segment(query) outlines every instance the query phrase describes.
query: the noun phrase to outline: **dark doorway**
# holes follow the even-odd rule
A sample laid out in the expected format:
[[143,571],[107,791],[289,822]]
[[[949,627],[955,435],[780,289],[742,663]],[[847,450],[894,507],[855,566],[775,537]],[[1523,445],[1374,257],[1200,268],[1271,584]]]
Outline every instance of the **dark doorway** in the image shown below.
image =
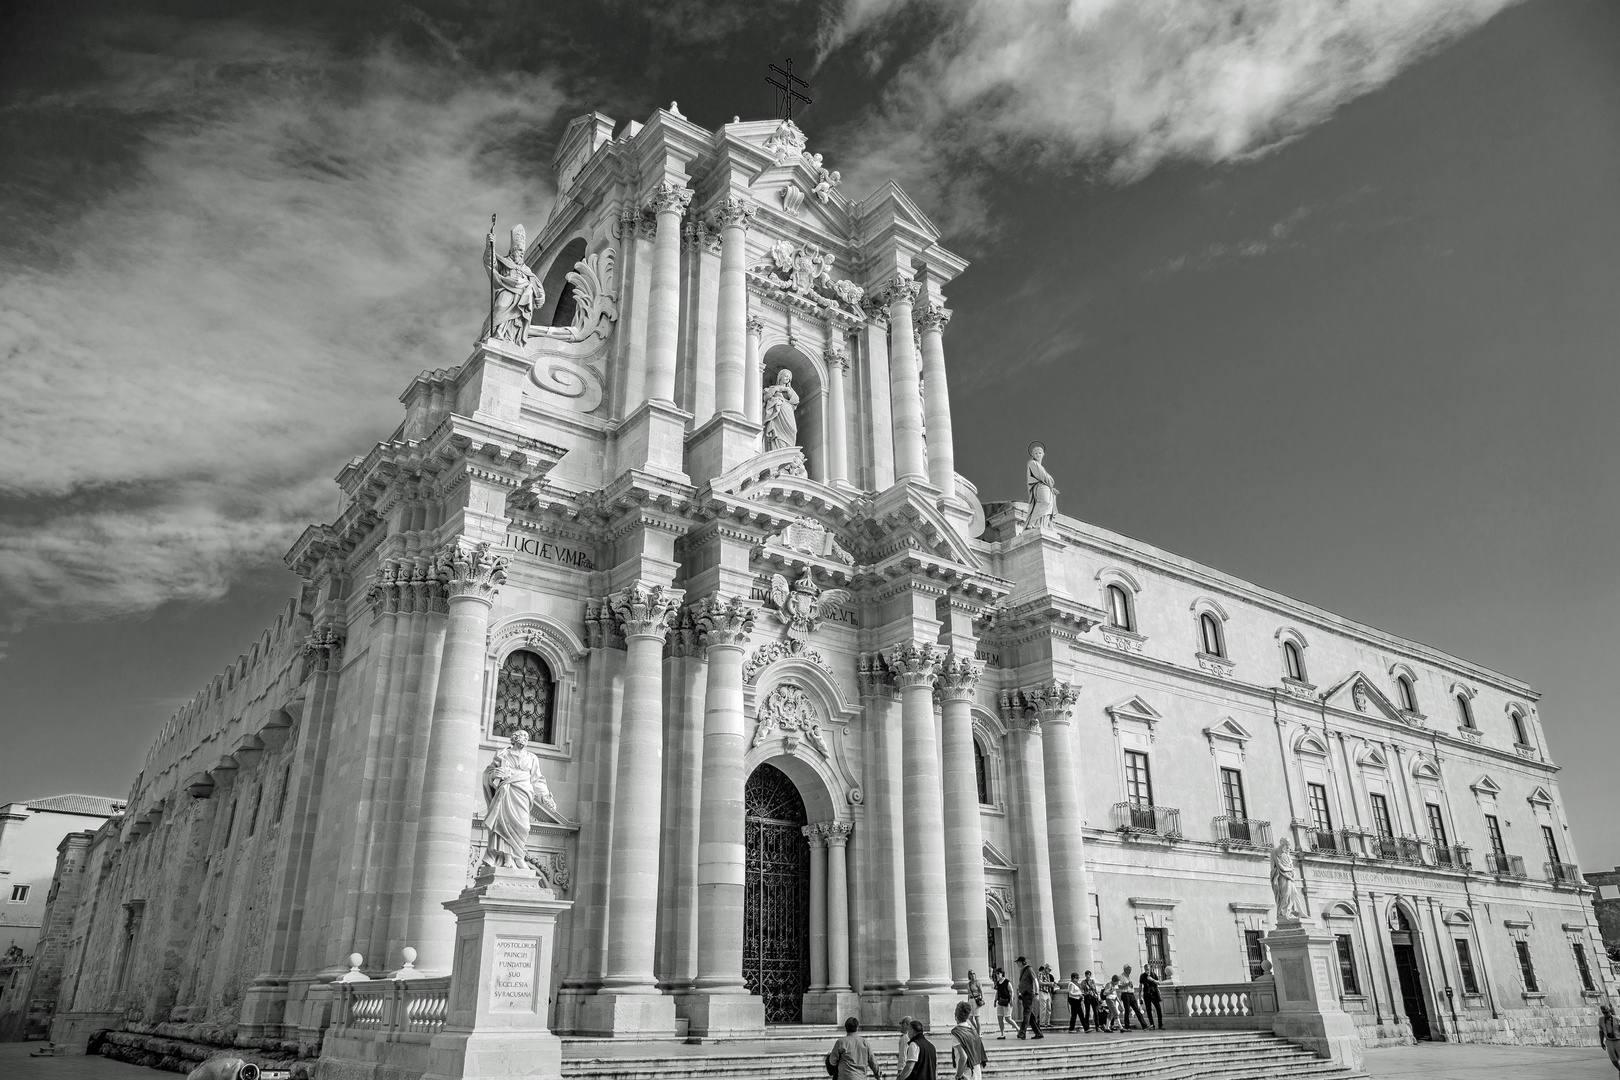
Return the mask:
[[1000,932],[996,922],[994,914],[987,910],[987,931],[988,961],[992,973],[1003,965],[1000,954]]
[[760,765],[745,784],[745,890],[743,978],[748,989],[763,998],[766,1023],[801,1023],[803,998],[810,985],[809,905],[810,881],[809,848],[801,829],[807,824],[806,808],[791,778],[771,765]]
[[1420,967],[1417,956],[1417,938],[1404,914],[1398,908],[1393,912],[1391,937],[1404,1011],[1411,1025],[1414,1037],[1419,1040],[1430,1040],[1432,1036],[1419,975]]

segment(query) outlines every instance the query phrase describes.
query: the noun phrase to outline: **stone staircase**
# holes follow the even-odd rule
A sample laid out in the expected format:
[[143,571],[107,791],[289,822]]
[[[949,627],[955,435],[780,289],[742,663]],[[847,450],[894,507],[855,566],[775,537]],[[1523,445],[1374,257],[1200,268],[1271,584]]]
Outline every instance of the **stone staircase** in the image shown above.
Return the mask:
[[[1039,1042],[991,1039],[987,1044],[992,1059],[985,1076],[999,1080],[1260,1080],[1264,1078],[1320,1077],[1347,1080],[1364,1075],[1334,1065],[1279,1037],[1263,1032],[1171,1032],[1161,1034],[1053,1037]],[[566,1040],[562,1068],[566,1080],[824,1080],[823,1055],[840,1031],[828,1029],[736,1043],[721,1041],[700,1047],[666,1043],[655,1051],[649,1044],[611,1046],[592,1040]],[[893,1033],[866,1032],[887,1080],[896,1078]],[[946,1054],[942,1053],[941,1076],[950,1076]],[[934,1041],[944,1052],[948,1044],[948,1035]]]

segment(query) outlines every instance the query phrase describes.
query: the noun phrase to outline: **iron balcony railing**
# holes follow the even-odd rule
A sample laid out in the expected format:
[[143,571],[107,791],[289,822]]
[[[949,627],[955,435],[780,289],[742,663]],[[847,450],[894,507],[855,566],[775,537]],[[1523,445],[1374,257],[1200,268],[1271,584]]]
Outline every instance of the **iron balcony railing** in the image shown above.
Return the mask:
[[1526,878],[1526,874],[1523,857],[1496,852],[1486,854],[1486,868],[1488,872],[1501,876],[1505,876],[1517,878]]
[[1181,834],[1179,809],[1129,802],[1123,802],[1114,804],[1113,815],[1116,830],[1126,833],[1157,835],[1169,838],[1179,838]]
[[1470,850],[1464,845],[1441,845],[1437,844],[1432,847],[1435,867],[1465,870],[1471,869]]
[[1422,855],[1423,841],[1415,837],[1376,836],[1370,840],[1370,857],[1382,860],[1421,865],[1423,861]]
[[1221,816],[1214,819],[1214,832],[1217,843],[1229,845],[1271,847],[1271,830],[1269,822],[1232,816]]
[[1311,829],[1306,834],[1310,850],[1319,854],[1342,855],[1346,856],[1359,854],[1356,835],[1349,830],[1331,830]]
[[1547,880],[1556,884],[1577,885],[1582,884],[1577,865],[1559,862],[1546,862],[1544,866]]

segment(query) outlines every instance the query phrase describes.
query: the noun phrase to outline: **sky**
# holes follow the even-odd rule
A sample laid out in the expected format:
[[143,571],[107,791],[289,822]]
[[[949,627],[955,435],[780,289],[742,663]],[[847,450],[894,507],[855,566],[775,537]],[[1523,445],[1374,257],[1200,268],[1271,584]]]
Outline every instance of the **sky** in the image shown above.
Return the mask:
[[1581,860],[1589,868],[1620,864],[1620,783],[1608,677],[1620,648],[1616,575],[1620,305],[1612,262],[1620,236],[1620,6],[1592,0],[1513,4],[1500,0],[864,0],[550,4],[23,0],[0,13],[0,739],[0,802],[67,790],[123,795],[160,723],[251,643],[297,586],[280,558],[305,524],[336,512],[335,472],[397,426],[398,394],[417,371],[459,364],[477,332],[485,297],[478,256],[490,212],[537,231],[551,204],[550,158],[567,120],[589,110],[640,120],[672,101],[699,125],[774,115],[765,65],[792,56],[814,99],[796,118],[856,198],[894,177],[974,264],[948,290],[957,462],[987,500],[1016,496],[1030,434],[1044,438],[1064,511],[1535,685]]

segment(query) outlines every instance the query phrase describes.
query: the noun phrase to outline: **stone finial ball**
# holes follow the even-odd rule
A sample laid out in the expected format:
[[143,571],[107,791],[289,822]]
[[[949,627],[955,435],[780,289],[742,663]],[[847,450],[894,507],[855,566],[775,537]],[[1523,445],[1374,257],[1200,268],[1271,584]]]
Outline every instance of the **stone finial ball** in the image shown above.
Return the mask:
[[362,954],[357,952],[349,955],[349,961],[352,968],[358,968],[362,965],[364,958]]
[[407,965],[413,965],[419,953],[412,947],[407,946],[402,949],[402,953],[404,960]]

